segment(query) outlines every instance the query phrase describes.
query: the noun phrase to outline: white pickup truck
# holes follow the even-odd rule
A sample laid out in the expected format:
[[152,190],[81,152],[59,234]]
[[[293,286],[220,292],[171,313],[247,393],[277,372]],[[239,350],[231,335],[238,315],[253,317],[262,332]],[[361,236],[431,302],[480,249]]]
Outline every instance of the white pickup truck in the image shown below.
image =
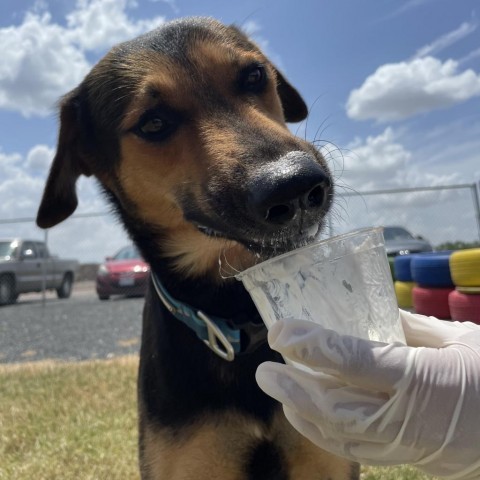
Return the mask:
[[66,298],[70,296],[78,264],[77,260],[62,260],[50,255],[45,242],[16,238],[0,239],[0,305],[13,304],[17,299],[19,294],[30,292],[39,292],[45,289],[55,289],[59,298]]

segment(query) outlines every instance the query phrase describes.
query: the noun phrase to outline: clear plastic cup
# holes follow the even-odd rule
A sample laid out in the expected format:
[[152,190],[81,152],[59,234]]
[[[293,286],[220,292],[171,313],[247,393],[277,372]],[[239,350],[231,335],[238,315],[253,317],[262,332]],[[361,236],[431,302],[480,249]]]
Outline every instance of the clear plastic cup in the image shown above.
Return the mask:
[[387,343],[399,342],[406,343],[401,323],[391,273],[384,246],[383,229],[379,227],[360,230],[328,239],[293,251],[271,259],[252,267],[237,275],[251,296],[267,327],[283,318],[295,318],[308,320],[340,333]]

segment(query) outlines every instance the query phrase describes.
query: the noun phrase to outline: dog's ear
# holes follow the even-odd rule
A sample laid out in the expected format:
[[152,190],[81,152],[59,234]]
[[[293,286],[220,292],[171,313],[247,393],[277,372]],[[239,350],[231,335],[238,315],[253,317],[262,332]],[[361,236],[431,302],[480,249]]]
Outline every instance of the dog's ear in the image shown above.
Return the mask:
[[298,122],[304,120],[308,115],[308,109],[303,99],[296,89],[290,85],[283,75],[276,68],[277,82],[277,91],[281,101],[286,122]]
[[63,221],[75,211],[78,203],[76,192],[76,182],[80,175],[92,175],[86,163],[82,145],[81,107],[81,97],[80,88],[77,88],[64,97],[60,105],[60,129],[56,153],[51,167],[37,215],[37,225],[42,228],[50,228]]

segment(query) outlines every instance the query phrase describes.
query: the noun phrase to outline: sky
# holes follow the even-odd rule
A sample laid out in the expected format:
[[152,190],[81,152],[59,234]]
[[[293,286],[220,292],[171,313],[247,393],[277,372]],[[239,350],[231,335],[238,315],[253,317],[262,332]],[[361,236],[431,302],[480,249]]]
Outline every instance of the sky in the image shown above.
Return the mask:
[[[57,100],[79,84],[91,67],[116,43],[129,39],[175,18],[194,15],[211,16],[227,24],[235,23],[249,33],[302,95],[311,111],[307,121],[291,127],[292,131],[320,143],[331,166],[340,192],[469,183],[480,180],[480,7],[477,0],[248,0],[0,0],[0,203],[0,237],[19,235],[42,238],[44,234],[30,223],[3,223],[9,219],[35,217],[47,173],[54,154],[57,135]],[[82,261],[99,261],[129,241],[113,217],[70,220],[48,232],[49,240],[58,254],[75,256]],[[92,179],[81,179],[79,186],[79,214],[105,212],[109,209]]]

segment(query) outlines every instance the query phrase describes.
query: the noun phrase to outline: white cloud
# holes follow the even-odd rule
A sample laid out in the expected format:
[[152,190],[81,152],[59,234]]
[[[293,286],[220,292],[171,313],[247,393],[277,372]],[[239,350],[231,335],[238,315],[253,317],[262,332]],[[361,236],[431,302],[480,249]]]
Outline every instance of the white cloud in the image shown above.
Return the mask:
[[67,15],[67,26],[52,22],[51,14],[37,10],[28,12],[20,25],[0,28],[0,49],[2,53],[2,61],[0,65],[0,108],[16,111],[27,117],[34,115],[45,116],[52,112],[57,99],[78,84],[91,67],[86,57],[87,51],[105,49],[120,41],[130,38],[161,24],[165,18],[158,16],[151,19],[137,21],[129,19],[125,12],[135,4],[126,0],[78,0],[75,9]]
[[129,18],[126,13],[127,8],[133,4],[127,0],[78,0],[76,9],[67,15],[67,25],[71,41],[78,43],[82,49],[87,50],[105,49],[117,43],[134,37],[142,33],[151,30],[166,21],[164,17],[158,16],[151,19],[134,21]]
[[2,61],[0,65],[0,107],[18,112],[27,117],[34,114],[46,116],[53,111],[53,106],[58,98],[76,85],[89,70],[89,65],[83,52],[70,42],[65,33],[65,29],[58,25],[51,23],[51,17],[47,12],[40,15],[28,13],[20,27],[8,27],[0,29],[0,46],[2,53]]
[[[387,127],[383,132],[376,136],[369,136],[365,139],[357,138],[342,151],[335,149],[329,152],[328,148],[322,152],[330,163],[333,163],[334,173],[341,192],[343,185],[347,190],[366,191],[406,188],[440,186],[470,181],[460,174],[457,169],[439,169],[437,165],[427,163],[421,150],[413,152],[404,146],[399,134],[392,127]],[[460,145],[445,153],[451,157],[453,150],[459,152]]]
[[337,150],[326,154],[327,159],[335,160],[335,175],[339,177],[339,181],[350,188],[363,191],[379,188],[386,188],[398,185],[396,179],[399,171],[406,169],[412,154],[400,143],[396,141],[396,135],[390,127],[378,136],[368,136],[364,141],[358,138],[348,146],[343,154]]
[[36,145],[28,152],[25,163],[26,168],[31,171],[35,172],[39,172],[45,175],[45,173],[49,167],[51,163],[54,156],[55,151],[49,147],[45,145]]
[[[25,155],[0,153],[0,203],[1,237],[20,236],[42,240],[45,232],[36,227],[34,220],[43,191],[48,170],[55,151],[46,145],[36,145]],[[48,236],[50,248],[55,253],[64,257],[74,257],[83,262],[102,261],[105,256],[110,255],[129,242],[122,228],[111,214],[99,217],[89,218],[72,218],[51,229]],[[108,212],[109,208],[100,194],[95,182],[82,176],[77,185],[79,204],[77,211],[82,213],[95,212]],[[16,219],[32,219],[31,221],[13,222]],[[4,223],[10,218],[13,223]]]
[[448,47],[461,40],[475,31],[477,27],[477,23],[474,21],[469,22],[464,22],[456,29],[441,36],[429,44],[418,50],[415,56],[417,58],[423,57],[438,53]]
[[458,73],[458,62],[450,59],[444,62],[429,56],[422,58],[417,58],[411,61],[384,65],[378,68],[375,73],[367,78],[361,87],[352,91],[347,102],[347,113],[350,118],[358,120],[373,119],[383,122],[398,120],[435,109],[447,107],[480,95],[480,75],[470,69]]
[[480,56],[480,48],[479,48],[470,52],[466,55],[458,60],[459,65],[462,65],[471,61],[475,59]]
[[[4,219],[32,217],[36,211],[45,179],[34,176],[27,166],[27,161],[20,154],[6,154],[0,152],[0,176],[3,180],[0,184],[0,218]],[[4,230],[6,230],[2,225],[2,234],[5,235]],[[32,156],[36,156],[31,150]]]
[[395,10],[391,13],[384,17],[384,20],[392,18],[411,10],[417,8],[421,7],[426,4],[434,1],[436,0],[407,0],[403,2],[402,2],[401,6],[397,9]]

